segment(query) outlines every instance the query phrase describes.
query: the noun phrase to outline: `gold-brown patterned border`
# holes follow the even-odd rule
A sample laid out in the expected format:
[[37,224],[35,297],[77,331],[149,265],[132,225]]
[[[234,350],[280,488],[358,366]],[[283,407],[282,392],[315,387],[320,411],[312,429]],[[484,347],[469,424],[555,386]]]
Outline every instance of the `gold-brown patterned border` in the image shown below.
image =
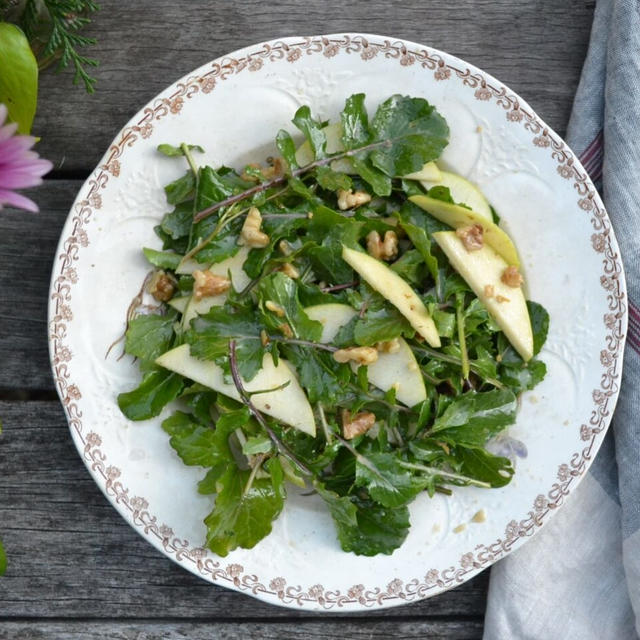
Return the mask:
[[[211,581],[287,605],[314,605],[326,610],[348,606],[372,607],[414,601],[456,586],[510,552],[516,544],[533,535],[562,503],[593,458],[608,425],[619,389],[627,316],[625,285],[619,252],[606,211],[591,181],[566,144],[508,89],[479,71],[448,63],[440,53],[401,41],[374,37],[345,35],[340,37],[307,37],[295,42],[275,41],[266,43],[238,58],[231,56],[215,60],[206,72],[179,83],[170,95],[158,98],[144,110],[138,122],[125,128],[109,149],[106,159],[94,172],[81,191],[87,197],[75,203],[67,227],[69,234],[61,243],[61,251],[51,285],[49,336],[54,377],[70,426],[83,446],[83,458],[96,479],[100,479],[107,495],[128,514],[129,522],[148,536],[153,536],[165,553]],[[82,396],[78,383],[73,381],[69,364],[74,356],[65,344],[68,322],[72,320],[71,301],[73,287],[79,279],[74,264],[81,250],[90,244],[86,226],[102,204],[101,192],[110,180],[119,176],[123,153],[139,140],[150,137],[155,123],[171,113],[178,114],[186,101],[199,94],[208,94],[227,78],[240,73],[257,71],[270,62],[284,60],[293,65],[304,56],[320,55],[330,59],[340,52],[357,56],[366,61],[382,56],[404,66],[417,65],[433,73],[436,81],[460,81],[481,101],[492,101],[503,110],[508,121],[530,131],[533,145],[548,150],[556,162],[559,175],[573,183],[579,207],[589,216],[594,232],[591,238],[591,249],[602,256],[601,286],[606,290],[609,310],[602,319],[608,332],[600,354],[602,369],[600,387],[592,391],[593,406],[590,417],[580,426],[580,436],[585,445],[558,468],[557,479],[546,493],[538,495],[525,519],[509,521],[503,537],[488,545],[481,544],[461,556],[458,565],[442,570],[430,569],[422,576],[406,581],[394,579],[385,586],[354,585],[344,592],[317,584],[307,587],[291,585],[281,576],[265,579],[249,573],[239,563],[226,565],[207,556],[207,551],[175,536],[170,527],[161,523],[148,511],[149,503],[144,497],[133,496],[120,480],[121,470],[109,464],[101,448],[101,437],[93,431],[85,433],[79,402]]]

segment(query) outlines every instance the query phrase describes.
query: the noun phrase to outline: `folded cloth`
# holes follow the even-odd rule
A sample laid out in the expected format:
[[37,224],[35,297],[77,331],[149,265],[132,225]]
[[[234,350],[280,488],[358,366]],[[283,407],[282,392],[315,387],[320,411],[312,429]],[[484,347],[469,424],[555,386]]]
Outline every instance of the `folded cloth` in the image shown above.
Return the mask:
[[589,48],[573,108],[567,139],[596,184],[603,189],[604,201],[620,246],[627,278],[629,322],[620,393],[610,432],[586,477],[568,499],[566,504],[535,538],[492,568],[483,640],[524,639],[626,640],[640,637],[640,309],[640,65],[640,3],[636,0],[597,0]]

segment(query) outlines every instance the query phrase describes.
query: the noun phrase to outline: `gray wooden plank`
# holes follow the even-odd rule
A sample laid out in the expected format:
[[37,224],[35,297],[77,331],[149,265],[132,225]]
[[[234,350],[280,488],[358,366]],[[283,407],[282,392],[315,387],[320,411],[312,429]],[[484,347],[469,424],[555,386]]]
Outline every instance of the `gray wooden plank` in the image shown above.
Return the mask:
[[46,315],[49,281],[56,248],[61,229],[70,207],[80,186],[81,181],[46,181],[44,185],[31,192],[31,196],[39,203],[41,210],[37,215],[8,209],[0,213],[0,294],[2,301],[0,318],[0,389],[53,389],[48,360]]
[[391,3],[386,0],[353,0],[346,5],[340,0],[290,0],[270,4],[254,0],[221,1],[197,0],[176,3],[172,0],[139,0],[129,3],[104,0],[92,26],[85,33],[98,37],[99,43],[89,52],[99,59],[97,94],[90,97],[80,88],[72,88],[69,73],[59,76],[46,71],[41,75],[40,104],[34,131],[43,138],[38,150],[64,170],[88,170],[95,165],[119,129],[141,107],[168,84],[210,60],[250,44],[282,36],[361,31],[410,39],[455,54],[491,73],[520,93],[552,127],[564,132],[585,52],[595,2],[591,0],[537,0],[533,2],[513,2],[509,0],[453,0],[443,3],[409,0]]
[[454,620],[427,621],[423,620],[395,621],[339,621],[326,621],[297,621],[293,624],[284,622],[278,623],[199,622],[141,623],[50,622],[44,621],[5,623],[0,629],[0,638],[7,640],[234,640],[281,640],[285,638],[292,640],[327,640],[331,639],[370,640],[392,638],[396,639],[469,640],[482,638],[482,621]]
[[[267,605],[235,592],[207,583],[179,567],[158,552],[129,527],[105,499],[87,472],[70,438],[61,406],[56,402],[0,402],[3,433],[0,442],[0,532],[9,556],[7,575],[0,579],[0,639],[11,618],[109,618],[114,619],[153,618],[206,619],[270,619],[310,616],[303,612]],[[488,575],[484,573],[456,589],[427,600],[376,613],[368,612],[360,618],[379,615],[385,618],[405,617],[466,616],[481,619],[484,613]],[[36,625],[14,628],[24,634],[36,628]]]

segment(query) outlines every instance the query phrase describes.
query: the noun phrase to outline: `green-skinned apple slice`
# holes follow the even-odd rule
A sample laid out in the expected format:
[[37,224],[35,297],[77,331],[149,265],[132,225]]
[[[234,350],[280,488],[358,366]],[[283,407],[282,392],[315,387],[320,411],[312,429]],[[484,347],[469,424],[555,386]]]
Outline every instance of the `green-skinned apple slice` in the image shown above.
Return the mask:
[[476,213],[493,222],[493,217],[489,203],[480,190],[472,183],[468,180],[454,173],[445,171],[441,171],[438,179],[433,180],[430,178],[421,179],[421,184],[428,190],[435,186],[443,186],[449,188],[452,199],[457,203],[465,204],[469,207]]
[[[370,383],[384,391],[388,391],[391,387],[396,386],[396,400],[410,407],[426,399],[426,390],[419,366],[411,349],[403,338],[398,338],[399,348],[395,353],[388,353],[380,352],[375,363],[368,365],[368,379]],[[310,318],[319,322],[323,325],[322,342],[331,343],[341,327],[348,323],[357,313],[353,308],[347,305],[337,304],[324,304],[308,307],[304,310]]]
[[525,298],[521,287],[512,287],[504,283],[501,278],[508,264],[492,247],[485,245],[480,249],[468,252],[461,239],[452,231],[434,233],[433,237],[442,249],[453,266],[464,279],[485,306],[514,348],[526,362],[533,357],[533,341],[532,328]]
[[418,195],[408,198],[440,221],[457,229],[464,226],[478,224],[483,227],[484,242],[491,247],[506,260],[509,265],[520,266],[520,261],[517,251],[511,239],[503,230],[490,220],[472,210],[467,209],[461,206],[441,201],[425,195]]
[[[265,353],[263,360],[262,367],[250,382],[243,381],[244,388],[248,391],[261,391],[275,388],[288,383],[285,387],[274,391],[252,395],[252,403],[262,412],[311,436],[315,436],[316,428],[312,408],[290,364],[280,357],[278,367],[274,365],[271,354]],[[197,359],[190,354],[189,345],[185,344],[168,351],[156,360],[156,364],[239,401],[240,396],[235,386],[225,382],[223,369],[213,362]]]
[[419,334],[423,336],[431,347],[440,347],[441,342],[435,325],[423,302],[409,284],[382,262],[365,253],[351,249],[343,245],[342,257],[369,285],[393,304]]

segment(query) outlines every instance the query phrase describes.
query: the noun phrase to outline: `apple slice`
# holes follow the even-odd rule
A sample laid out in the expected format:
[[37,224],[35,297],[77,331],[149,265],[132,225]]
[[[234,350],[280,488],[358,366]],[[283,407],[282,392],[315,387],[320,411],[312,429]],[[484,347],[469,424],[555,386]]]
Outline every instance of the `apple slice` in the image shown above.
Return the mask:
[[[396,386],[396,400],[410,407],[426,399],[426,390],[423,378],[412,350],[403,338],[398,338],[400,349],[394,353],[378,353],[378,359],[375,363],[368,365],[368,379],[370,383],[384,391],[388,391],[392,386]],[[353,308],[347,305],[337,304],[323,304],[307,307],[305,311],[309,317],[323,324],[322,343],[331,343],[341,327],[348,323],[357,313]],[[352,364],[353,368],[357,370],[357,365]]]
[[492,247],[485,245],[479,250],[467,251],[461,239],[452,231],[433,233],[433,237],[444,252],[453,266],[465,280],[487,309],[515,349],[526,362],[533,357],[533,335],[525,298],[521,287],[511,287],[502,282],[501,277],[508,264]]
[[442,176],[442,172],[437,166],[435,162],[427,162],[419,171],[404,175],[402,178],[423,181],[429,181],[435,184],[441,184]]
[[313,320],[320,322],[322,325],[321,343],[331,343],[341,327],[345,325],[357,314],[356,310],[348,305],[336,303],[329,303],[311,306],[305,308],[305,313]]
[[431,347],[441,347],[440,339],[436,327],[423,302],[407,282],[382,262],[365,253],[350,249],[343,245],[342,258],[374,289],[392,303],[418,333],[423,336]]
[[503,230],[490,220],[472,210],[467,209],[461,206],[441,201],[425,195],[415,195],[408,199],[413,202],[439,220],[455,228],[469,225],[478,224],[482,226],[484,231],[484,242],[489,245],[506,260],[509,265],[519,266],[520,262],[517,251],[511,239]]
[[427,190],[435,186],[443,186],[449,188],[451,196],[455,202],[464,204],[468,206],[476,213],[493,222],[493,218],[489,203],[480,190],[472,183],[466,179],[454,173],[444,171],[440,171],[440,177],[434,180],[430,178],[425,178],[421,179],[421,183]]
[[[274,365],[271,354],[265,353],[262,367],[250,382],[243,381],[244,388],[248,391],[260,391],[273,388],[288,383],[285,387],[272,392],[262,393],[252,396],[252,402],[259,410],[315,438],[316,428],[312,408],[289,363],[280,358],[277,366]],[[213,362],[197,359],[190,354],[189,345],[184,344],[169,351],[156,359],[156,364],[239,401],[240,396],[234,384],[225,383],[223,369]]]
[[191,299],[190,295],[185,296],[181,296],[172,298],[167,304],[179,312],[183,314]]

